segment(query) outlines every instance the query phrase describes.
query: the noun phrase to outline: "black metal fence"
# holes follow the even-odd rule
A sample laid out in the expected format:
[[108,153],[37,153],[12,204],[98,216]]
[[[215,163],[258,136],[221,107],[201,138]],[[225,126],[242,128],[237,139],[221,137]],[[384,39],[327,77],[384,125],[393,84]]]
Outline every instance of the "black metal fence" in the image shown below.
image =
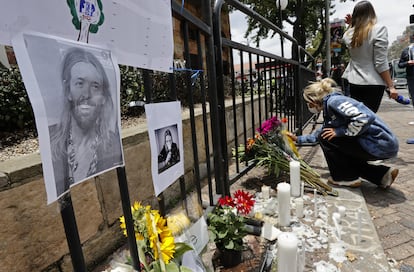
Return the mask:
[[[238,144],[246,144],[248,137],[254,137],[255,129],[259,127],[262,122],[270,117],[287,118],[287,126],[289,130],[301,133],[303,128],[307,125],[312,116],[305,108],[302,97],[302,89],[310,80],[314,79],[314,72],[306,67],[303,63],[312,63],[313,59],[304,48],[300,47],[295,39],[287,34],[277,26],[249,8],[237,1],[231,0],[219,0],[215,2],[213,17],[213,26],[216,55],[216,70],[217,90],[219,113],[221,154],[224,168],[222,175],[217,181],[216,192],[226,195],[230,194],[230,185],[254,165],[242,164],[236,154],[235,161],[235,173],[229,178],[229,164],[231,149],[237,149]],[[221,20],[222,8],[226,4],[243,13],[278,34],[281,48],[281,55],[277,55],[233,41],[221,35]],[[225,102],[225,90],[227,86],[231,89],[233,116],[232,142],[227,141],[228,123],[226,123]],[[283,49],[287,42],[292,49],[292,56],[296,56],[296,60],[285,58]],[[236,112],[236,97],[241,97],[242,102],[242,113]],[[258,103],[250,102],[249,117],[245,105],[247,95],[252,100]],[[223,52],[230,53],[230,63],[228,66],[223,59]],[[306,55],[306,62],[301,62],[299,56]],[[235,71],[236,63],[240,64],[240,69]],[[231,80],[225,80],[226,74]],[[275,37],[275,44],[279,41]],[[238,123],[239,118],[244,120]],[[247,125],[248,119],[251,124]]]
[[[280,35],[274,42],[288,43],[296,52],[295,56],[305,55],[308,63],[313,62],[312,58],[297,42],[294,38],[288,35],[275,25],[237,1],[229,0],[217,0],[212,8],[210,1],[204,0],[197,4],[202,12],[201,18],[195,16],[176,1],[172,1],[173,16],[180,20],[183,44],[184,67],[177,68],[175,72],[185,73],[185,85],[191,125],[192,154],[194,163],[192,167],[194,180],[187,182],[183,177],[179,180],[182,200],[186,199],[187,185],[192,183],[196,189],[199,201],[202,202],[201,185],[205,180],[208,186],[209,204],[214,205],[214,194],[230,194],[230,186],[253,166],[242,162],[238,157],[232,158],[231,150],[241,144],[246,143],[247,138],[254,136],[254,130],[265,120],[271,117],[286,118],[288,129],[300,133],[312,119],[312,115],[307,111],[302,98],[302,89],[310,80],[314,80],[314,72],[306,67],[299,59],[285,58],[283,54],[277,55],[227,39],[221,35],[221,22],[222,6],[228,5],[263,24]],[[143,71],[144,85],[147,103],[152,103],[152,71]],[[202,129],[196,127],[194,96],[200,101],[196,106],[201,107]],[[178,91],[172,73],[169,77],[170,95],[171,100],[177,100]],[[166,211],[162,193],[159,198],[161,211]],[[229,164],[235,162],[236,173],[229,174]],[[231,114],[226,113],[226,108],[229,104],[233,111]],[[199,151],[200,140],[205,148]]]

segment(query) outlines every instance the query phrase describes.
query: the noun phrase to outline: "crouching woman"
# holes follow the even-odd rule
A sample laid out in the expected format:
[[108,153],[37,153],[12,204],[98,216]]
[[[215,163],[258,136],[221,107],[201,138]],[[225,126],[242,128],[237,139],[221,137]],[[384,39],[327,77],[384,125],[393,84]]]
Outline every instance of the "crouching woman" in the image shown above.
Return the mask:
[[323,112],[323,124],[318,139],[328,165],[331,176],[328,179],[328,183],[341,186],[358,187],[361,185],[361,178],[385,189],[389,188],[396,178],[398,174],[398,169],[391,169],[390,167],[380,164],[373,164],[369,162],[387,159],[397,156],[399,146],[397,138],[386,124],[372,111],[362,103],[354,99],[343,95],[335,90],[336,83],[331,78],[326,78],[318,82],[311,83],[304,89],[303,96],[307,104],[308,108],[311,112]]

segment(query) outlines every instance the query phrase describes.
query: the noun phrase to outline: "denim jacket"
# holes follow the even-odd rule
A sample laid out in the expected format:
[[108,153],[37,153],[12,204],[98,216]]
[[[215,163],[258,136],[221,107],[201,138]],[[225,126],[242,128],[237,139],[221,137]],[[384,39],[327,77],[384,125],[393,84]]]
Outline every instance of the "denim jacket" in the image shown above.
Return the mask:
[[364,150],[380,159],[385,159],[393,157],[397,155],[399,148],[398,140],[388,126],[373,112],[362,103],[356,100],[335,92],[324,97],[323,102],[323,108],[324,122],[323,127],[330,127],[335,128],[336,137],[356,137],[359,143]]

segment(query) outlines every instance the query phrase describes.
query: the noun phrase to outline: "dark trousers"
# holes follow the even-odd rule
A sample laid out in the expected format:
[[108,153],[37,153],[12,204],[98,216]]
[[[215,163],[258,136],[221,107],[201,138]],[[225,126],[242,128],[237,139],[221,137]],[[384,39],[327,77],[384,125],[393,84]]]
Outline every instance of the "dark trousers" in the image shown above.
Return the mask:
[[383,165],[378,165],[370,164],[367,162],[380,159],[366,152],[357,141],[356,137],[338,137],[328,141],[319,136],[319,142],[325,156],[332,179],[336,181],[351,181],[359,178],[360,177],[369,181],[377,185],[381,185],[381,180],[390,168]]
[[411,77],[407,77],[407,84],[409,92],[410,98],[412,102],[412,103],[414,107],[414,76],[409,76]]
[[374,112],[376,113],[378,110],[385,90],[385,86],[379,85],[361,85],[349,84],[349,86],[350,96],[355,99],[363,103]]

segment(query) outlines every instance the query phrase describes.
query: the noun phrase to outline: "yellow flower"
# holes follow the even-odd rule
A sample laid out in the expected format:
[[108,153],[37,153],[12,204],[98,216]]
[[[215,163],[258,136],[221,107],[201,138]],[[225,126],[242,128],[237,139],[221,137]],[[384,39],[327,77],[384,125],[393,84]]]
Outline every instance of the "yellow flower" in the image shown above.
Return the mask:
[[[160,215],[159,210],[151,210],[151,206],[142,206],[140,202],[136,202],[131,206],[131,210],[134,227],[135,237],[137,241],[138,251],[140,255],[140,259],[145,260],[147,257],[153,263],[144,263],[145,268],[148,272],[152,264],[156,262],[161,264],[161,267],[169,263],[175,257],[176,251],[176,245],[171,231],[167,225],[167,219]],[[119,217],[120,222],[120,226],[125,236],[127,235],[126,226],[126,220],[124,216]],[[190,246],[183,251],[181,249],[177,254],[182,254],[186,250],[190,250]],[[183,214],[180,218],[186,219],[189,224],[189,219]]]
[[160,258],[160,250],[161,252],[161,256],[164,262],[167,263],[169,262],[175,252],[175,246],[174,239],[172,233],[166,225],[166,220],[161,216],[157,210],[153,210],[146,214],[147,222],[147,227],[150,244],[150,247],[153,251],[155,261]]
[[120,226],[122,230],[124,235],[127,236],[126,226],[125,222],[125,218],[126,217],[122,216],[119,218],[120,222]]
[[161,239],[161,244],[160,248],[163,261],[167,264],[168,264],[170,260],[174,257],[175,249],[174,237],[172,236],[168,236]]
[[282,130],[283,139],[285,140],[292,151],[297,157],[298,158],[300,158],[300,155],[297,149],[296,145],[293,141],[289,136],[287,136],[288,131],[286,130]]

